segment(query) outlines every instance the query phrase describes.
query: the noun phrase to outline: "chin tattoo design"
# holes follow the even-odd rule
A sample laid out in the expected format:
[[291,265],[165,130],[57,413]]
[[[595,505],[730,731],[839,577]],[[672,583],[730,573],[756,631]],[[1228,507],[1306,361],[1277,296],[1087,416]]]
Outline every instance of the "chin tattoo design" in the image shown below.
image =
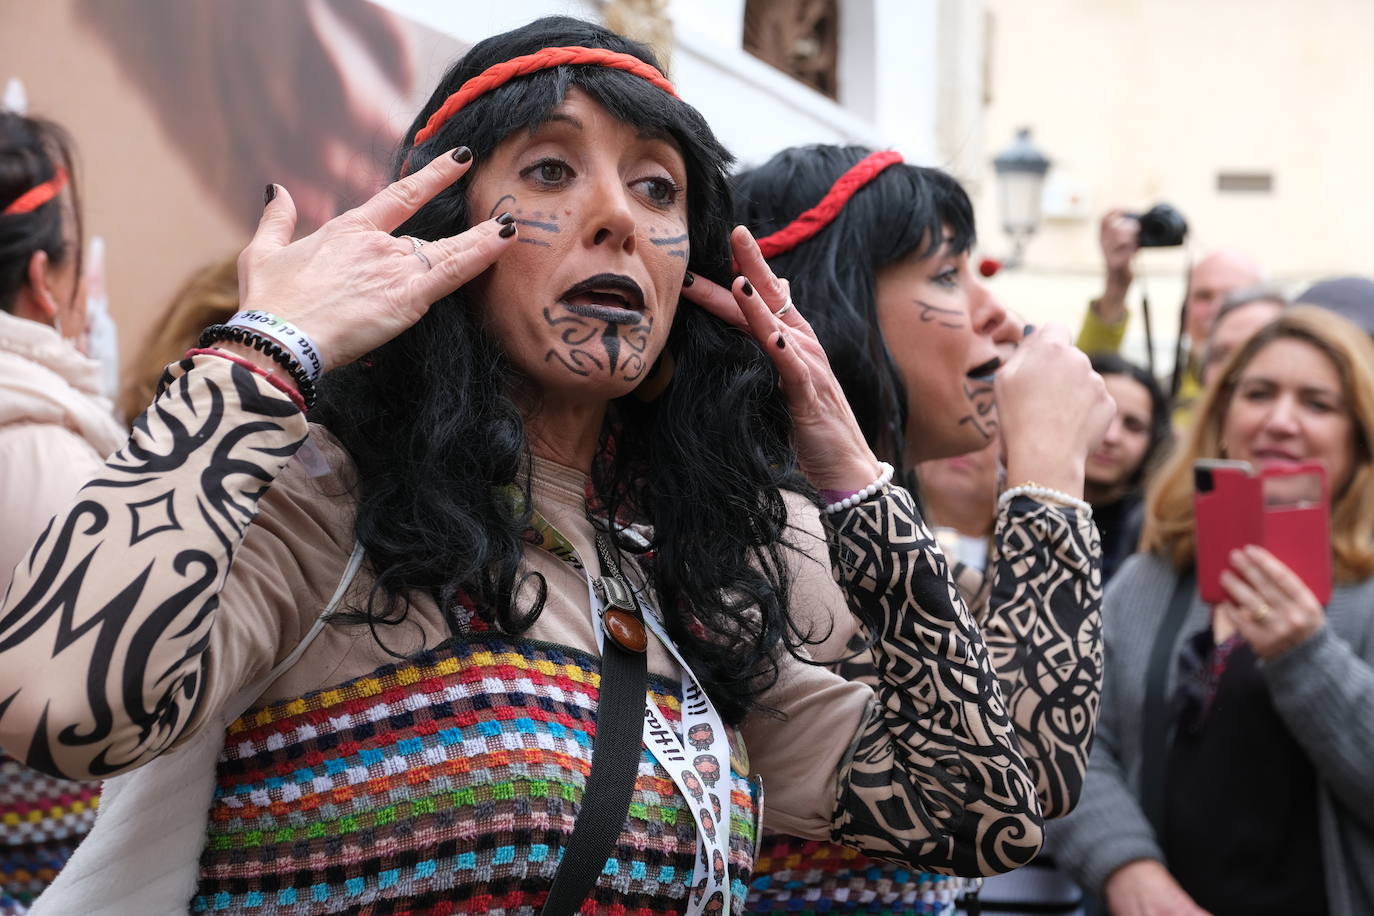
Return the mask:
[[645,355],[653,325],[653,317],[645,315],[636,323],[604,321],[566,311],[561,314],[547,307],[542,311],[545,322],[557,331],[561,346],[550,348],[545,357],[545,362],[557,362],[579,377],[590,377],[594,371],[628,382],[638,381],[645,373],[649,364]]

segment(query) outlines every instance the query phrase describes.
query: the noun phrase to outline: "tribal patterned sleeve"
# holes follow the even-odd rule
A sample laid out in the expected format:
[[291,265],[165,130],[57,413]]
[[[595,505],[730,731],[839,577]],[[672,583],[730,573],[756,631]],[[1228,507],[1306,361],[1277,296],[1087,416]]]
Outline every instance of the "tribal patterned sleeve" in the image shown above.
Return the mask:
[[[104,777],[138,766],[174,745],[198,716],[211,672],[221,588],[263,496],[307,435],[306,420],[291,402],[255,374],[222,358],[200,356],[169,368],[161,395],[135,425],[132,437],[47,527],[17,571],[0,610],[0,747],[37,770],[72,777]],[[289,556],[274,558],[266,551],[255,574],[266,580],[290,580]],[[270,664],[271,659],[243,660],[244,666]],[[249,672],[223,672],[231,680]]]
[[986,645],[1006,697],[1023,756],[1034,775],[1045,819],[1062,817],[1072,810],[1081,792],[1099,709],[1103,672],[1101,553],[1099,534],[1089,515],[1020,496],[1002,508],[997,520],[990,578],[992,585],[986,616],[981,620]]
[[1000,873],[1029,862],[1039,851],[1042,835],[1041,811],[1032,776],[1022,757],[998,681],[978,626],[951,580],[946,560],[906,491],[894,487],[880,497],[855,506],[836,517],[839,576],[852,610],[873,636],[873,663],[877,678],[869,710],[838,773],[838,800],[832,824],[832,839],[879,857],[897,859],[928,870],[971,876]]

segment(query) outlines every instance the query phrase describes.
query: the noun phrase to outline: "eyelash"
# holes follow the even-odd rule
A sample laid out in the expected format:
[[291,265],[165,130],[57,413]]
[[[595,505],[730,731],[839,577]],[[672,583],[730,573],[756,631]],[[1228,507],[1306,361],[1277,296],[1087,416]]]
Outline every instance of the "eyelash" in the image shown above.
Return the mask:
[[[565,161],[552,157],[546,157],[530,165],[520,172],[521,177],[532,181],[542,188],[551,189],[563,186],[577,175]],[[673,206],[683,192],[683,188],[674,180],[665,176],[653,176],[636,180],[631,186],[653,183],[666,189],[670,197],[665,200],[656,199],[646,192],[645,197],[650,204],[657,207],[666,208]],[[543,178],[542,169],[555,168],[561,170],[562,178],[555,180]]]
[[[531,180],[541,187],[546,188],[554,188],[566,183],[575,174],[569,165],[561,159],[547,157],[537,161],[520,172],[520,176]],[[553,167],[563,170],[563,177],[558,180],[549,180],[542,177],[542,169]]]
[[662,176],[642,178],[634,182],[632,186],[649,183],[653,183],[666,189],[670,196],[665,200],[656,199],[646,194],[646,198],[651,205],[667,209],[677,203],[679,197],[683,192],[683,188],[670,178]]
[[958,279],[958,269],[955,267],[950,267],[937,274],[932,278],[933,282],[941,285],[952,286],[957,285]]

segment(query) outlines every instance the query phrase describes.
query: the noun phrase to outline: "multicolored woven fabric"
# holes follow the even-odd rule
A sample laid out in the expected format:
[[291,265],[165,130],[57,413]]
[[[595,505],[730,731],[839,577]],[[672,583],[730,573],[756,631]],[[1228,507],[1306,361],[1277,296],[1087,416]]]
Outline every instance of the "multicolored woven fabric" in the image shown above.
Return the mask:
[[961,897],[978,887],[981,880],[926,873],[864,856],[855,850],[833,844],[775,835],[763,839],[748,900],[748,912],[799,914],[846,913],[879,914],[883,916],[952,916]]
[[30,769],[0,754],[0,916],[21,912],[52,880],[90,828],[98,805],[99,783],[61,780]]
[[[570,834],[590,767],[599,679],[599,659],[573,649],[475,634],[331,689],[249,711],[228,729],[192,913],[303,914],[538,914]],[[583,911],[644,916],[681,912],[695,859],[696,829],[685,798],[646,750],[622,838]],[[733,772],[730,874],[742,910],[756,837],[751,787],[745,776]],[[679,721],[679,684],[651,676],[649,689],[669,720]]]

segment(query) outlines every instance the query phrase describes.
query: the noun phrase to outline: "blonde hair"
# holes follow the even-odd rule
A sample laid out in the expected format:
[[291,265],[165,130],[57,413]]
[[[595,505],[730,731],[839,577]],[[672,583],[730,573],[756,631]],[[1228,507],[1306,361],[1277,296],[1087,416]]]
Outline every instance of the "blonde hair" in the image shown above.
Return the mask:
[[1321,308],[1299,305],[1288,310],[1231,354],[1203,395],[1192,424],[1155,479],[1146,497],[1146,519],[1140,549],[1160,554],[1180,570],[1192,566],[1195,550],[1193,495],[1193,464],[1199,458],[1223,458],[1222,427],[1241,374],[1260,351],[1277,340],[1297,340],[1314,346],[1330,359],[1341,381],[1345,409],[1353,424],[1354,453],[1350,478],[1332,494],[1330,523],[1334,573],[1337,581],[1359,581],[1374,573],[1374,470],[1370,445],[1374,440],[1374,346],[1362,330],[1344,318]]
[[151,404],[158,381],[166,365],[181,358],[187,350],[194,347],[201,331],[209,325],[225,321],[238,310],[239,297],[236,258],[231,258],[204,266],[193,273],[173,297],[162,318],[145,342],[122,387],[119,397],[119,410],[130,423]]

